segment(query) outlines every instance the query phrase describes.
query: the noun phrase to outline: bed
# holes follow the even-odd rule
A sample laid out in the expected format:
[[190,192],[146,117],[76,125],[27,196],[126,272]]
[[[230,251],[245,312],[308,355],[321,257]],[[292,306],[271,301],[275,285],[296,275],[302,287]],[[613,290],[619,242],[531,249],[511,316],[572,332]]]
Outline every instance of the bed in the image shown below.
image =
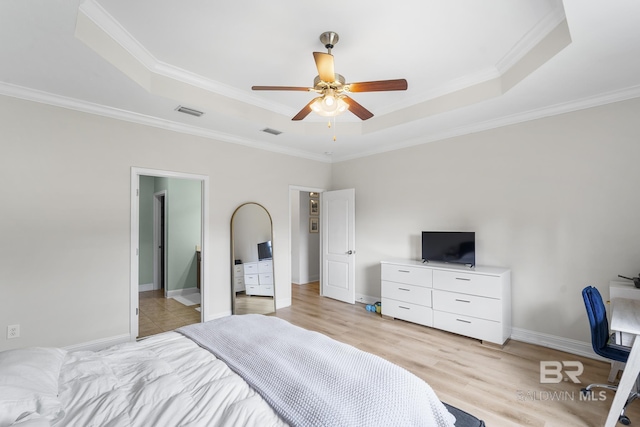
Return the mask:
[[427,383],[407,371],[385,360],[317,333],[300,328],[276,317],[259,315],[237,315],[198,324],[99,351],[67,351],[57,348],[27,348],[0,352],[0,426],[38,427],[43,426],[288,426],[354,426],[361,425],[457,427],[483,427],[484,423],[471,415],[441,402]]

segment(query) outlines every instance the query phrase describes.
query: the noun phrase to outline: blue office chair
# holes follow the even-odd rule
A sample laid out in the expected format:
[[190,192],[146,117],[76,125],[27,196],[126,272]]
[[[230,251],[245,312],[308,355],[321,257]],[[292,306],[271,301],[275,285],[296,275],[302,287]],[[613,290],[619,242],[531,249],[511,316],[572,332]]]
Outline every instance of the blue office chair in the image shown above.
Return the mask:
[[[610,334],[605,305],[599,292],[595,287],[588,286],[583,289],[582,293],[590,325],[592,341],[592,346],[595,353],[605,358],[619,362],[626,363],[630,352],[630,348],[610,343],[612,340]],[[636,388],[629,396],[624,406],[618,421],[625,425],[630,425],[630,420],[625,414],[626,406],[640,396],[638,392],[638,384],[636,381]],[[613,390],[617,390],[617,386],[606,384],[592,384],[581,390],[584,394],[590,393],[593,388],[598,387]]]

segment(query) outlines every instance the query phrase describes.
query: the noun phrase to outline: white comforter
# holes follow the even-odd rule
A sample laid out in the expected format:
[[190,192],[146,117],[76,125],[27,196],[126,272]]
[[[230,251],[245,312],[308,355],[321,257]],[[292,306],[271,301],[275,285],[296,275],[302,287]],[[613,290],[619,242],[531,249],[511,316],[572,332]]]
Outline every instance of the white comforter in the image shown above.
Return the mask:
[[68,354],[62,366],[59,381],[59,397],[65,414],[54,426],[168,426],[281,426],[286,425],[275,413],[268,404],[237,375],[213,355],[182,335],[174,332],[170,332],[148,338],[140,342],[121,345],[98,352],[76,352]]
[[[178,332],[168,332],[139,341],[116,346],[100,351],[69,352],[55,348],[27,348],[0,352],[0,426],[35,427],[64,426],[82,427],[101,426],[123,427],[144,426],[164,427],[257,426],[286,426],[285,422],[248,383],[210,352]],[[452,426],[452,421],[435,422],[431,416],[424,416],[416,423],[430,427],[435,425]],[[387,386],[379,383],[375,388],[382,390]],[[356,415],[357,421],[367,418]],[[430,404],[425,393],[425,405]],[[375,421],[366,425],[379,425]],[[360,373],[359,378],[369,375]],[[251,351],[249,346],[242,351]]]

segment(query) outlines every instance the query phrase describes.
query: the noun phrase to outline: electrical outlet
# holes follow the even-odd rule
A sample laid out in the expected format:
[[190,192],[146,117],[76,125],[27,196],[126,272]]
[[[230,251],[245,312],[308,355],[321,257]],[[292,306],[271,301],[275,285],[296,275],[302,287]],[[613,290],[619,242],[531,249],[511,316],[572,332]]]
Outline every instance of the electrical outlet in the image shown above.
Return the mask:
[[7,339],[12,339],[20,337],[20,325],[9,325],[7,328]]

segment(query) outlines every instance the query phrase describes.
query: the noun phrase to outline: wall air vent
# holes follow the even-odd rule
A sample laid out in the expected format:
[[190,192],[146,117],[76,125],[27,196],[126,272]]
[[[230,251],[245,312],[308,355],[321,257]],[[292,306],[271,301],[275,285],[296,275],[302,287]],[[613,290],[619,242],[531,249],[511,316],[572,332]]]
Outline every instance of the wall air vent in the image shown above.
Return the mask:
[[283,132],[274,129],[268,128],[262,129],[263,132],[268,133],[274,135],[278,135],[282,133]]
[[187,114],[198,117],[202,116],[204,113],[200,111],[182,106],[178,106],[175,110],[179,112]]

